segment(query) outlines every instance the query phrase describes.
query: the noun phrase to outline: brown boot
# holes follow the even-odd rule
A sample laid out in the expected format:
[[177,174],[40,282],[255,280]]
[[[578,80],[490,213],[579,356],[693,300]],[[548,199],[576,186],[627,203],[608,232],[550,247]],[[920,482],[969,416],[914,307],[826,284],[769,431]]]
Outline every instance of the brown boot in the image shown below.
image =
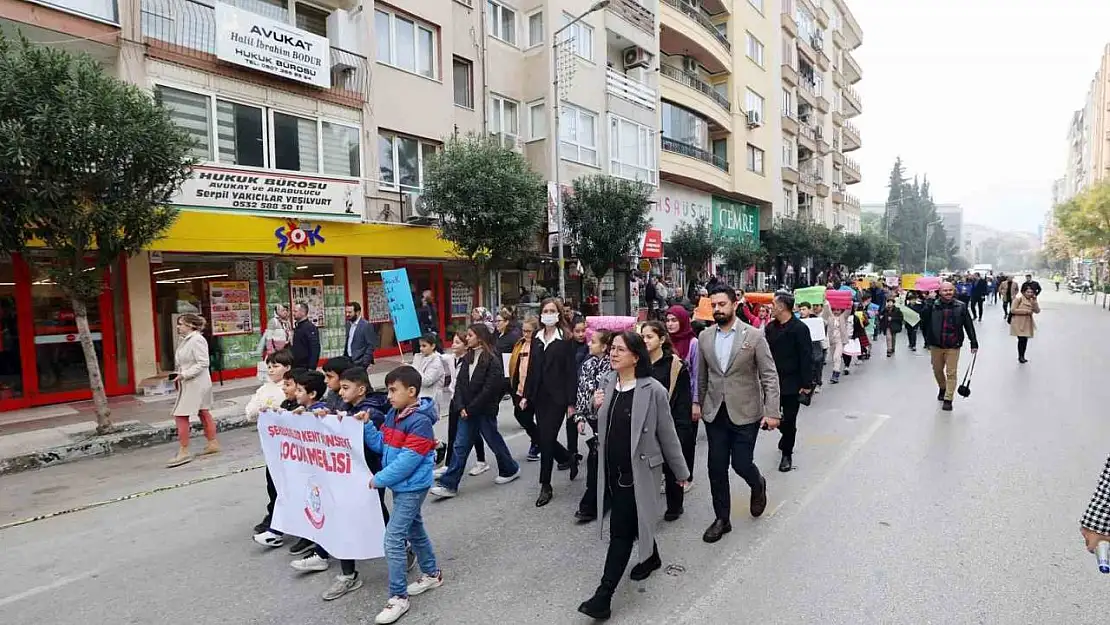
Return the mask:
[[191,462],[193,458],[189,452],[187,447],[179,447],[177,454],[167,462],[166,467],[169,468],[177,467]]
[[202,450],[202,455],[209,455],[216,454],[220,453],[221,449],[219,442],[215,439],[210,439],[207,443],[203,451]]

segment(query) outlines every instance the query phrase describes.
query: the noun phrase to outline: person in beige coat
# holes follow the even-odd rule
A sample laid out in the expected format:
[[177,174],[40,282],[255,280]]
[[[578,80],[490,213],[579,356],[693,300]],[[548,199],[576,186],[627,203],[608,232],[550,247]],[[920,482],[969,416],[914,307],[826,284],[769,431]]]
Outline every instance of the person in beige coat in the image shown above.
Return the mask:
[[679,487],[685,487],[690,475],[670,410],[669,391],[653,377],[650,358],[642,337],[633,332],[626,331],[613,336],[610,348],[610,360],[613,370],[603,382],[604,390],[595,391],[594,406],[598,408],[598,482],[596,510],[603,511],[607,492],[610,505],[610,539],[601,582],[593,596],[579,606],[578,611],[596,619],[608,619],[611,614],[611,598],[631,558],[634,544],[638,543],[639,563],[632,567],[630,578],[635,581],[645,580],[662,565],[655,539],[654,529],[662,512],[659,494],[664,462],[670,468]]
[[178,388],[178,397],[172,412],[176,420],[180,447],[176,455],[167,463],[167,467],[177,467],[190,462],[193,456],[189,453],[190,431],[190,417],[194,414],[199,414],[207,441],[203,454],[213,454],[221,451],[216,436],[216,424],[210,412],[213,402],[212,386],[209,371],[209,355],[207,343],[202,333],[206,325],[205,317],[192,313],[185,313],[178,318],[176,330],[182,338],[175,352],[175,371],[171,374]]
[[1010,335],[1017,337],[1019,364],[1029,362],[1025,358],[1028,340],[1034,336],[1036,327],[1033,315],[1041,313],[1034,287],[1028,286],[1013,302],[1010,313]]

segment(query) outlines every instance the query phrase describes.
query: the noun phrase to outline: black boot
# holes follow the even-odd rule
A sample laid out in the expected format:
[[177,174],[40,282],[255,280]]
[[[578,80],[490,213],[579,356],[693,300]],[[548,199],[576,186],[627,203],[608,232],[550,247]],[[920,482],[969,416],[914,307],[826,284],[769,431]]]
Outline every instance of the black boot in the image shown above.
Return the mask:
[[781,460],[778,469],[781,472],[788,472],[793,469],[792,462],[792,454],[787,453],[783,452]]
[[608,620],[611,616],[611,608],[612,590],[601,584],[597,589],[592,597],[578,606],[579,612],[596,620]]
[[583,457],[579,454],[575,454],[573,458],[572,463],[569,468],[569,480],[574,481],[579,474],[580,462]]
[[646,579],[656,570],[662,567],[661,559],[658,553],[657,545],[653,545],[653,554],[647,559],[633,566],[630,573],[630,578],[634,581],[641,581]]
[[536,507],[542,507],[547,505],[553,498],[553,491],[551,485],[541,485],[541,491],[535,503]]

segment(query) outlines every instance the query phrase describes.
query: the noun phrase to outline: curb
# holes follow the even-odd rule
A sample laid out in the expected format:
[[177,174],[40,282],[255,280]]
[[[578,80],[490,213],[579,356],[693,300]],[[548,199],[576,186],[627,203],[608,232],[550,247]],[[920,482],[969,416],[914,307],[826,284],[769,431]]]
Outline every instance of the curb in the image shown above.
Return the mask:
[[[177,430],[175,421],[170,419],[154,423],[131,421],[116,424],[117,431],[104,435],[96,435],[92,429],[71,434],[72,442],[0,459],[0,476],[9,475],[22,472],[120,452],[177,441]],[[244,414],[243,405],[236,401],[235,405],[212,410],[218,433],[252,426],[256,423]],[[195,420],[190,423],[193,436],[202,431],[201,424]]]

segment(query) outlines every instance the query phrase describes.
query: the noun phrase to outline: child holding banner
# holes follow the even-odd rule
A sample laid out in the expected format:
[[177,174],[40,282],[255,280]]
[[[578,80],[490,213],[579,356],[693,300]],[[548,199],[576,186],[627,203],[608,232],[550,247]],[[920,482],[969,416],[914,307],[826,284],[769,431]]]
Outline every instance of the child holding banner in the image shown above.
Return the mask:
[[[360,412],[356,417],[365,423],[365,445],[372,451],[382,455],[383,470],[372,476],[370,488],[389,488],[393,494],[393,513],[385,529],[384,544],[388,567],[390,597],[385,607],[375,618],[375,623],[382,625],[397,622],[410,608],[409,598],[443,585],[443,577],[422,520],[421,507],[433,483],[435,448],[433,425],[437,417],[432,399],[419,397],[422,381],[420,373],[410,366],[405,365],[392,370],[386,378],[390,408],[380,429],[370,419],[370,414]],[[416,553],[422,574],[416,582],[407,584],[406,538]]]
[[[265,409],[273,410],[279,408],[284,402],[286,395],[283,388],[285,376],[290,372],[293,360],[291,352],[285,348],[268,354],[265,360],[268,379],[254,394],[245,409],[246,416],[251,419],[257,419],[261,411]],[[270,525],[277,492],[271,475],[267,467],[265,475],[269,500],[265,517],[254,529],[254,540],[260,544],[271,547],[277,547],[283,545],[283,534],[271,530]]]

